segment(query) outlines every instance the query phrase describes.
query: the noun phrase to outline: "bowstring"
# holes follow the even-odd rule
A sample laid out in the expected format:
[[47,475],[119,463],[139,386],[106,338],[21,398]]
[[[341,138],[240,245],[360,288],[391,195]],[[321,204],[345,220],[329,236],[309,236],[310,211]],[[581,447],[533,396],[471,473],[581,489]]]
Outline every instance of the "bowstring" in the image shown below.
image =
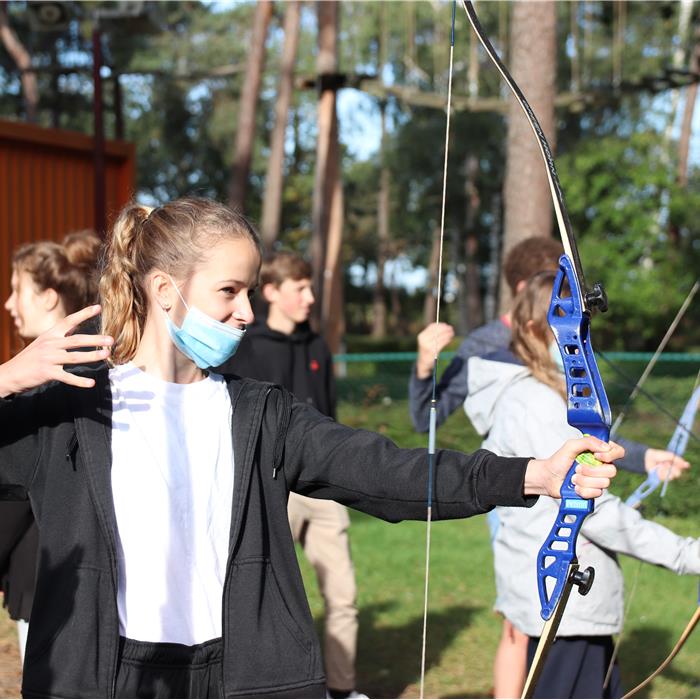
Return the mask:
[[449,57],[444,156],[438,264],[437,285],[435,291],[436,300],[434,357],[433,363],[428,446],[428,474],[424,587],[423,618],[420,680],[420,700],[424,698],[426,652],[427,648],[427,626],[429,591],[433,485],[437,415],[437,374],[439,358],[438,335],[438,326],[440,319],[443,260],[448,160],[451,112],[454,41],[455,28],[456,0],[453,0],[452,7],[451,35]]

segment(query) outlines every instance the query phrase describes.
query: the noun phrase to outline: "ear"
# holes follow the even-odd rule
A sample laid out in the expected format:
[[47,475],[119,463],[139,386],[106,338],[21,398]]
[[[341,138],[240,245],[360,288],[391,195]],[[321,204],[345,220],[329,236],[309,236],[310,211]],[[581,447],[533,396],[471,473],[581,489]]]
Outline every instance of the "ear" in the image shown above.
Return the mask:
[[264,300],[268,303],[274,303],[278,298],[279,290],[276,285],[272,283],[268,283],[263,286],[261,290]]
[[50,312],[55,310],[58,306],[60,302],[60,297],[55,289],[51,288],[47,288],[41,293],[42,301],[45,311]]
[[515,292],[517,294],[523,290],[527,284],[527,280],[521,280],[516,283]]
[[166,311],[170,310],[175,303],[177,295],[174,289],[173,283],[169,275],[158,270],[156,270],[149,275],[147,287],[151,297],[157,305]]

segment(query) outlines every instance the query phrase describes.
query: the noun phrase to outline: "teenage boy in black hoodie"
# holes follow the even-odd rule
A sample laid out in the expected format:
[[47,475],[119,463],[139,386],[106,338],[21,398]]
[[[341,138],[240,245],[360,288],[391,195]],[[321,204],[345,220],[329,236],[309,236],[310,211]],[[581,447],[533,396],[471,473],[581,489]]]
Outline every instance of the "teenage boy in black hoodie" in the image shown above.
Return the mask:
[[[261,268],[260,285],[262,296],[269,306],[266,320],[249,327],[236,353],[219,371],[276,383],[291,391],[297,398],[311,404],[322,413],[335,418],[336,410],[335,384],[331,354],[323,338],[311,330],[308,320],[314,301],[311,266],[297,254],[280,252],[264,260]],[[367,697],[355,691],[355,665],[357,630],[356,586],[347,530],[350,523],[346,507],[332,501],[316,499],[290,493],[288,507],[290,527],[296,541],[300,542],[309,561],[314,567],[325,604],[324,663],[330,697]]]

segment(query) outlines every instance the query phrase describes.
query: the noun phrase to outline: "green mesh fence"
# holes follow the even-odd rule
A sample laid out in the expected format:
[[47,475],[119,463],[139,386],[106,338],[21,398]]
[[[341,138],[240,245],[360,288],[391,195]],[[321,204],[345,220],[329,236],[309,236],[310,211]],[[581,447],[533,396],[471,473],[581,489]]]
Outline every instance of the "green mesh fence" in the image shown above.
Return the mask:
[[[335,356],[339,400],[364,404],[388,403],[408,399],[408,382],[416,355],[412,352],[343,353]],[[652,356],[652,353],[634,353],[611,352],[599,354],[598,361],[606,386],[610,401],[614,409],[619,408],[624,402]],[[663,353],[657,363],[651,376],[657,379],[665,377],[690,380],[700,369],[700,353]],[[446,369],[455,352],[445,352],[440,355],[439,374]]]

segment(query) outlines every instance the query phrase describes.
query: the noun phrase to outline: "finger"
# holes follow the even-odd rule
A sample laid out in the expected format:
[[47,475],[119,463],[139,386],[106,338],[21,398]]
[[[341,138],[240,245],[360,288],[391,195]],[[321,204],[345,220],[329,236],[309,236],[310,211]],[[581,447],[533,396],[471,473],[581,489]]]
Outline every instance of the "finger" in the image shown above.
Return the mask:
[[101,361],[109,357],[111,351],[107,348],[101,348],[103,349],[81,352],[66,352],[61,364],[66,365],[86,364]]
[[603,490],[599,489],[587,488],[582,488],[576,485],[575,489],[576,493],[582,498],[587,500],[594,499],[599,497],[603,494]]
[[63,329],[63,335],[70,335],[75,328],[85,321],[98,315],[101,311],[101,305],[92,305],[67,316],[56,326],[56,329]]
[[111,336],[86,334],[77,334],[73,335],[67,336],[62,344],[63,349],[82,348],[101,346],[113,346],[114,340]]
[[612,450],[614,443],[607,443],[592,436],[584,436],[580,438],[567,441],[567,447],[579,454],[587,452],[606,454]]
[[595,451],[594,456],[601,461],[606,462],[613,462],[623,458],[625,454],[624,448],[613,441],[609,441],[608,443],[609,450]]
[[589,479],[602,478],[610,480],[617,474],[617,468],[612,464],[603,464],[596,466],[594,466],[582,463],[577,466],[575,474],[578,475],[584,479],[591,478]]
[[65,384],[82,388],[91,388],[95,386],[95,380],[91,378],[78,376],[65,371],[61,370],[56,377],[57,380]]
[[610,484],[610,480],[602,477],[596,478],[589,476],[583,476],[580,474],[575,474],[571,479],[574,485],[589,489],[607,489]]
[[577,469],[575,474],[571,477],[571,481],[575,484],[584,488],[607,489],[610,484],[617,471],[612,465],[602,465],[601,467],[592,469],[587,467],[581,470]]

